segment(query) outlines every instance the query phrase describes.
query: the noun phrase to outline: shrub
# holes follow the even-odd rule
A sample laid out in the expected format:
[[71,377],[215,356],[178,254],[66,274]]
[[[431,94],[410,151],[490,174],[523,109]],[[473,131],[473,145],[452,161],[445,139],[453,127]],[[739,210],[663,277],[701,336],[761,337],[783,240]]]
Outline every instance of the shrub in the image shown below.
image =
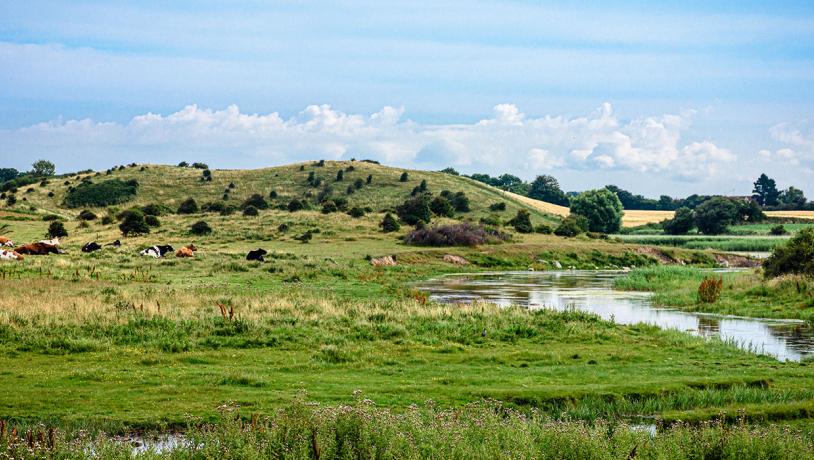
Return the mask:
[[306,231],[306,232],[294,238],[304,244],[310,242],[314,234],[310,231]]
[[470,212],[470,203],[469,199],[464,192],[457,192],[451,197],[450,202],[456,212]]
[[445,217],[454,217],[454,210],[452,204],[445,198],[441,196],[436,196],[430,203],[430,209],[435,215]]
[[161,226],[160,221],[157,216],[151,215],[145,215],[144,219],[146,224],[150,227],[159,227]]
[[417,229],[405,235],[405,242],[409,244],[425,246],[475,246],[491,242],[497,242],[507,239],[506,235],[500,233],[494,230],[489,230],[483,227],[474,225],[467,223],[428,228]]
[[302,210],[306,206],[304,206],[303,202],[297,199],[293,199],[288,203],[287,208],[289,212],[294,212]]
[[268,209],[268,204],[262,195],[258,194],[253,194],[247,199],[242,203],[241,208],[245,208],[249,206],[252,206],[258,209],[263,210]]
[[330,200],[327,201],[323,202],[321,211],[324,215],[325,214],[333,213],[338,211],[338,209],[335,202]]
[[320,160],[314,165],[317,167],[324,167],[325,165],[325,160]]
[[193,224],[190,228],[190,234],[198,236],[208,235],[212,233],[212,228],[204,221],[198,221]]
[[415,225],[421,223],[429,223],[431,218],[430,202],[428,194],[422,194],[406,200],[403,204],[396,207],[396,212],[401,221],[409,225]]
[[343,180],[344,178],[344,171],[340,169],[337,173],[336,177],[336,181],[338,182]]
[[51,198],[55,196],[54,192],[53,191],[49,191],[47,195],[47,196]]
[[109,215],[104,215],[100,221],[100,223],[103,225],[109,225],[115,222],[113,217]]
[[497,202],[499,203],[494,203],[489,206],[490,211],[496,212],[499,211],[505,211],[506,209],[506,203],[504,202]]
[[354,218],[359,218],[363,217],[365,214],[365,210],[359,207],[352,207],[348,212],[349,215]]
[[69,190],[64,199],[64,203],[67,207],[74,208],[87,206],[96,207],[102,207],[122,203],[131,200],[136,196],[138,187],[138,182],[134,180],[127,181],[123,181],[119,179],[112,179],[94,184],[90,183],[82,183],[76,187]]
[[622,205],[617,194],[607,189],[601,189],[584,192],[570,200],[570,209],[571,213],[583,216],[588,220],[588,230],[595,232],[612,233],[619,231],[621,224],[623,213]]
[[96,214],[89,210],[85,209],[85,210],[81,211],[78,216],[78,219],[85,221],[95,220],[97,218]]
[[548,225],[544,224],[539,224],[541,225],[537,225],[534,229],[535,233],[544,234],[551,234],[553,233],[553,229]]
[[226,216],[234,214],[234,213],[236,209],[234,206],[226,206],[218,212],[222,216]]
[[212,181],[212,175],[210,170],[208,169],[204,169],[202,172],[202,180],[208,181]]
[[52,214],[47,214],[49,215],[44,215],[42,218],[43,221],[55,221],[60,219],[60,217],[56,215]]
[[258,216],[259,212],[257,208],[253,206],[250,205],[245,207],[244,206],[242,214],[245,216]]
[[524,209],[519,209],[515,217],[509,221],[509,224],[513,226],[516,231],[520,233],[529,233],[533,232],[533,227],[530,218],[530,214],[528,210]]
[[201,212],[221,212],[227,208],[227,205],[221,202],[205,202],[200,207]]
[[367,184],[371,184],[372,182],[373,177],[372,174],[370,175],[368,175],[366,181]]
[[228,188],[231,189],[233,189],[237,186],[233,183],[235,182],[231,182],[228,184]]
[[196,162],[192,164],[192,168],[199,169],[208,170],[209,168],[209,166],[207,164],[198,162]]
[[802,230],[789,240],[786,244],[776,247],[768,258],[763,263],[764,272],[766,277],[774,277],[786,274],[801,274],[810,276],[814,276],[814,229],[808,228]]
[[770,230],[770,234],[773,235],[777,236],[784,235],[788,234],[788,232],[784,226],[784,225],[780,224],[779,225],[773,226]]
[[480,221],[481,224],[492,226],[499,226],[502,224],[499,216],[493,214],[481,218]]
[[722,291],[723,283],[722,278],[711,277],[707,277],[700,283],[698,290],[698,301],[705,303],[715,303],[720,297]]
[[282,233],[284,233],[288,231],[289,229],[289,225],[286,223],[282,223],[278,226],[277,230]]
[[63,237],[67,237],[68,233],[64,226],[64,224],[60,221],[53,221],[49,226],[47,231],[46,236],[52,238]]
[[390,213],[386,213],[382,221],[379,225],[384,233],[394,232],[400,230],[400,226],[398,222]]
[[403,172],[400,177],[399,180],[401,182],[407,182],[409,179],[409,175],[407,172]]
[[695,225],[695,218],[694,211],[686,207],[681,207],[675,211],[673,219],[662,222],[662,227],[666,233],[673,235],[686,235]]
[[145,219],[143,212],[137,209],[132,209],[123,212],[121,215],[122,217],[122,221],[118,227],[124,236],[132,236],[151,233]]
[[6,201],[7,206],[12,206],[16,204],[17,200],[16,196],[12,194],[11,194],[7,196]]
[[356,190],[361,189],[364,185],[364,181],[360,178],[358,178],[354,181],[353,186]]
[[585,232],[588,228],[588,221],[584,216],[574,215],[568,215],[554,231],[554,234],[558,236],[569,237],[573,237]]
[[170,214],[172,213],[172,209],[165,205],[152,203],[154,204],[148,204],[142,207],[142,211],[145,215],[160,216]]
[[726,231],[728,226],[732,224],[737,216],[738,208],[731,199],[719,196],[711,198],[695,208],[696,224],[699,230],[703,233],[709,235],[720,234]]
[[182,161],[178,163],[177,167],[179,167],[184,168],[189,167],[189,163],[185,161]]
[[269,194],[269,198],[272,199],[276,199],[278,196],[278,192],[274,190],[272,190]]
[[192,198],[188,198],[182,202],[179,206],[177,210],[177,214],[194,214],[199,212],[199,207],[196,201]]

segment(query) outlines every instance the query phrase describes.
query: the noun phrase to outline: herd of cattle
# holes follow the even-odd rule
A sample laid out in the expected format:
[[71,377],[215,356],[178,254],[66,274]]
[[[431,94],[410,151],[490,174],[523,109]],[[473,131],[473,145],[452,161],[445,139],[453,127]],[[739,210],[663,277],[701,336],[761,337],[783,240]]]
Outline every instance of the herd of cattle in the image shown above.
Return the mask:
[[[60,247],[60,242],[58,238],[40,241],[16,247],[10,238],[0,236],[0,260],[23,260],[25,255],[37,255],[60,254],[65,252]],[[154,245],[139,252],[140,256],[147,256],[159,259],[174,251],[177,258],[192,258],[197,250],[195,244],[190,244],[175,251],[172,245]],[[250,261],[263,261],[267,251],[263,249],[249,251],[245,258]],[[81,252],[90,253],[103,249],[102,245],[94,241],[83,245]],[[117,240],[103,246],[121,247],[121,242]]]

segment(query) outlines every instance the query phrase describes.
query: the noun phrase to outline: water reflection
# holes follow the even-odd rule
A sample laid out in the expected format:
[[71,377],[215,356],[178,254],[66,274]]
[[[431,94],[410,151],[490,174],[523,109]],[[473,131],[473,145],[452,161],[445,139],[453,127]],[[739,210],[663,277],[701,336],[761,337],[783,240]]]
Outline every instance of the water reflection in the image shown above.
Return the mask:
[[613,279],[624,274],[617,271],[563,271],[559,272],[509,272],[447,276],[421,283],[416,287],[429,293],[432,300],[451,303],[486,300],[502,306],[514,305],[561,310],[572,308],[595,313],[601,317],[622,324],[646,323],[693,333],[705,337],[719,337],[747,350],[773,356],[782,361],[789,360],[798,361],[804,356],[814,353],[814,331],[803,322],[790,320],[772,320],[740,318],[684,312],[653,307],[649,293],[618,291],[612,289]]

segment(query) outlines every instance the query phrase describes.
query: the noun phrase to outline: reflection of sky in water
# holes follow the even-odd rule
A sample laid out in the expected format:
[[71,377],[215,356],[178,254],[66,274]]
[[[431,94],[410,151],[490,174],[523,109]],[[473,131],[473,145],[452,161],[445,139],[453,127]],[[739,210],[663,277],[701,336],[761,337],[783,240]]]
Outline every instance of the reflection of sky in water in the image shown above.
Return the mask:
[[419,284],[419,288],[430,293],[432,300],[444,302],[469,302],[482,299],[504,306],[515,304],[536,308],[549,308],[557,310],[572,308],[592,312],[605,319],[611,319],[620,324],[649,323],[660,327],[686,331],[707,337],[717,337],[734,343],[743,348],[774,356],[781,360],[800,360],[802,356],[814,353],[814,331],[800,323],[715,316],[655,308],[651,305],[649,293],[617,291],[611,289],[613,280],[620,272],[573,271],[569,272],[526,272],[467,275],[444,277]]

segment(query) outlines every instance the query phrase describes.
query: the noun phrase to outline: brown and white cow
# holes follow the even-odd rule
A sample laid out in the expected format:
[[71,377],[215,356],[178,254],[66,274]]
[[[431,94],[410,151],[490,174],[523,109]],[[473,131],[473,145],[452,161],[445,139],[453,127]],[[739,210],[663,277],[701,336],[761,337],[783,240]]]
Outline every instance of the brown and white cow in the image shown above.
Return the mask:
[[57,246],[41,242],[32,243],[15,248],[14,251],[19,254],[34,255],[40,255],[57,254],[61,253]]
[[195,244],[190,244],[190,245],[180,248],[176,253],[176,257],[181,258],[189,258],[194,257],[194,252],[198,250],[197,249],[194,245]]
[[6,237],[0,236],[0,247],[4,246],[7,247],[14,247],[14,244],[12,240]]
[[13,260],[20,261],[24,259],[24,257],[20,254],[12,250],[10,250],[0,249],[0,260]]

